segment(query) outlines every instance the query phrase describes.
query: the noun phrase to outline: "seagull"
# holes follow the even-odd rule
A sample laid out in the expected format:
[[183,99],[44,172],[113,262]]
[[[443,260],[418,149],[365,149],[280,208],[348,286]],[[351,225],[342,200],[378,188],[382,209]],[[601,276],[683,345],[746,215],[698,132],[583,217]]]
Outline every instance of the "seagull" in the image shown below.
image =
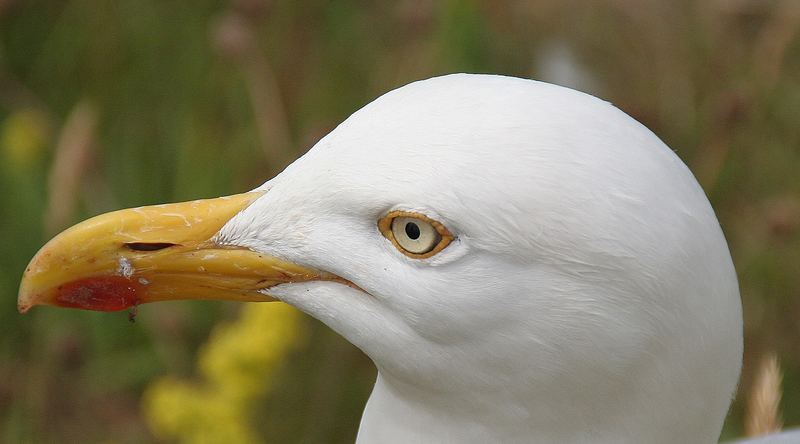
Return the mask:
[[607,102],[581,92],[541,82],[495,75],[453,74],[412,83],[385,94],[352,115],[284,171],[251,192],[220,198],[128,209],[97,216],[72,227],[50,241],[32,259],[21,281],[18,304],[21,313],[40,304],[111,312],[165,299],[282,300],[323,322],[370,356],[379,372],[360,424],[357,443],[716,443],[739,379],[743,347],[741,306],[736,275],[725,238],[706,195],[685,163],[650,130]]

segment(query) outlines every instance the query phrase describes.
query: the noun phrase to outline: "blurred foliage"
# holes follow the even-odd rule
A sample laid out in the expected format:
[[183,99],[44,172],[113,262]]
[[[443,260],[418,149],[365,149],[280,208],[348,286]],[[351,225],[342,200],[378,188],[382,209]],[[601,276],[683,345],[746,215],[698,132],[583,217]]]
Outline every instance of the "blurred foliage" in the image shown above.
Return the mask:
[[[516,1],[275,1],[257,0],[170,2],[150,0],[0,0],[0,207],[0,328],[0,442],[155,442],[140,409],[140,399],[151,381],[183,404],[214,379],[201,370],[205,382],[177,382],[194,375],[195,356],[216,323],[236,316],[237,304],[175,302],[141,307],[137,324],[128,324],[126,316],[41,308],[22,318],[14,308],[16,289],[26,262],[54,232],[85,217],[120,207],[229,194],[258,185],[303,152],[348,115],[378,95],[413,80],[456,71],[491,72],[546,80],[580,89],[610,100],[660,135],[693,170],[710,197],[728,237],[740,279],[745,315],[746,353],[742,383],[723,436],[740,435],[745,402],[759,357],[776,351],[785,372],[782,408],[787,425],[800,425],[800,171],[800,2],[793,0],[604,0],[591,2],[548,0]],[[286,354],[284,364],[264,373],[263,395],[248,397],[247,433],[272,442],[352,442],[375,371],[359,351],[309,318],[306,346]],[[153,431],[171,441],[176,435],[155,420]],[[158,388],[152,388],[144,403],[159,406]]]
[[48,122],[41,112],[33,109],[23,109],[13,113],[6,118],[0,131],[0,148],[3,154],[3,163],[8,164],[8,171],[29,171],[35,167],[47,145],[50,134]]
[[222,443],[229,442],[245,444],[262,442],[254,425],[254,403],[270,391],[277,368],[290,350],[303,341],[304,334],[300,313],[286,304],[252,304],[243,308],[240,319],[232,323],[225,323],[215,328],[207,344],[200,350],[199,365],[204,381],[200,384],[164,377],[152,383],[145,393],[143,407],[153,432],[161,438],[170,438],[182,443]]

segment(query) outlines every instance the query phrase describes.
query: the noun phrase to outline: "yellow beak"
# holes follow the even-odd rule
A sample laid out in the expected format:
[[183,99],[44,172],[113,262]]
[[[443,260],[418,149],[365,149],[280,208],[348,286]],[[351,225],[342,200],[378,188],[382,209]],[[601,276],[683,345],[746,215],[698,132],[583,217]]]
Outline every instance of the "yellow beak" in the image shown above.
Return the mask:
[[249,301],[271,301],[263,290],[282,283],[316,280],[341,280],[335,276],[306,268],[243,248],[216,245],[212,238],[226,222],[263,194],[254,192],[213,199],[127,209],[101,215],[78,224],[55,237],[37,253],[26,268],[20,286],[17,309],[23,313],[36,305],[52,305],[102,311],[115,311],[150,302],[181,299],[211,299]]

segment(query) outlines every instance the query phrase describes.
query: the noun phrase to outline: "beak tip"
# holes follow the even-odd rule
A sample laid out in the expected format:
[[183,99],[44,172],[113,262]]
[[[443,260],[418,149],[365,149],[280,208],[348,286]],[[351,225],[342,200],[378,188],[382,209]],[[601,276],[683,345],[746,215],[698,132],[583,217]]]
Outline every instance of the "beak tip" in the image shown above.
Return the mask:
[[29,284],[25,278],[27,276],[23,276],[23,280],[22,280],[18,294],[17,303],[17,308],[19,313],[23,314],[27,312],[34,306],[37,305],[37,300],[36,294],[30,291]]
[[20,314],[24,314],[28,312],[36,303],[33,299],[34,299],[30,294],[22,291],[19,292],[17,303],[17,308]]
[[[31,278],[37,268],[38,261],[45,249],[44,246],[31,260],[26,267],[22,275],[19,287],[17,301],[17,309],[20,314],[25,314],[34,306],[42,304],[42,296]],[[46,253],[48,257],[51,253]]]
[[28,273],[26,268],[26,271],[23,275],[20,285],[17,297],[17,309],[20,314],[24,314],[30,309],[32,305],[30,300],[31,298],[29,293],[26,288],[27,286],[27,282],[26,278]]

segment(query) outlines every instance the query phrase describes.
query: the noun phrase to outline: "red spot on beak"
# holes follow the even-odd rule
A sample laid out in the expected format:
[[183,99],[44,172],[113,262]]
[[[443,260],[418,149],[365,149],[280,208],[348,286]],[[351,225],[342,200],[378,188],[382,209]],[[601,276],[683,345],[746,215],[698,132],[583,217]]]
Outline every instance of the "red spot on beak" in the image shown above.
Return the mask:
[[137,305],[145,290],[141,284],[120,276],[106,276],[89,278],[73,281],[58,287],[56,291],[56,304],[65,307],[77,308],[98,311],[119,311]]

